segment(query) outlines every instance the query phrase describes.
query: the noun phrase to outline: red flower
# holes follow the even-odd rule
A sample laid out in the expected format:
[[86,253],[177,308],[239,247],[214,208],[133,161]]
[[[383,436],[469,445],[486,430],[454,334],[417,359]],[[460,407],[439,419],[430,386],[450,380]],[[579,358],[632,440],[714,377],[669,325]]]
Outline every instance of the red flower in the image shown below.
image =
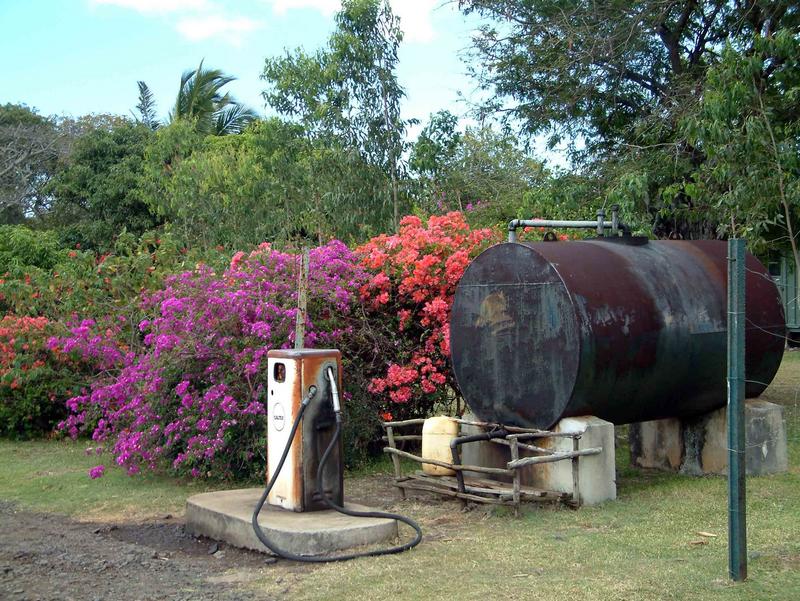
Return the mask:
[[384,377],[373,378],[368,388],[372,394],[381,395],[393,402],[404,403],[442,393],[446,390],[447,378],[444,373],[449,355],[449,317],[455,288],[471,259],[496,235],[489,229],[471,230],[461,213],[453,212],[440,216],[432,216],[425,222],[415,215],[402,218],[398,234],[376,236],[358,249],[363,267],[376,273],[369,282],[360,289],[361,298],[367,308],[379,312],[393,311],[398,319],[398,330],[401,335]]

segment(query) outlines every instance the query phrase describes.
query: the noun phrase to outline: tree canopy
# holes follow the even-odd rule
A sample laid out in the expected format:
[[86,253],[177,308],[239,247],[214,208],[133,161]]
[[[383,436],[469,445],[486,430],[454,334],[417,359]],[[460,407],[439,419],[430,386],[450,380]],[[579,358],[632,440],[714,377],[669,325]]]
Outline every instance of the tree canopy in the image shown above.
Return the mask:
[[[661,0],[590,2],[575,0],[540,0],[522,3],[506,0],[460,0],[459,4],[466,13],[480,15],[487,19],[474,40],[474,74],[490,96],[479,109],[483,114],[499,114],[502,120],[529,135],[549,133],[553,142],[567,140],[577,165],[603,181],[600,202],[620,201],[645,230],[672,237],[712,237],[723,234],[730,215],[713,210],[730,205],[705,201],[695,184],[708,161],[708,142],[702,135],[711,131],[698,123],[705,118],[713,130],[715,118],[704,103],[707,85],[714,87],[713,76],[726,55],[757,62],[756,87],[779,89],[789,67],[779,45],[764,42],[784,36],[797,40],[800,15],[796,3],[784,1],[731,2],[726,0],[682,1]],[[769,102],[778,96],[761,96],[767,113],[773,112]]]
[[[265,59],[262,77],[268,118],[260,118],[228,92],[234,76],[201,62],[181,75],[167,118],[160,121],[155,96],[142,80],[129,119],[102,114],[73,118],[43,116],[23,105],[0,106],[0,221],[56,229],[71,243],[106,249],[121,231],[139,233],[151,227],[169,228],[189,244],[243,246],[269,240],[287,244],[323,243],[333,237],[356,242],[396,228],[402,214],[425,216],[460,209],[474,226],[497,225],[512,217],[586,217],[605,204],[621,204],[626,220],[643,234],[677,238],[710,238],[744,234],[761,253],[779,246],[797,249],[798,224],[800,8],[788,1],[657,0],[592,2],[577,0],[459,0],[462,11],[482,19],[467,62],[483,92],[470,122],[444,109],[432,114],[414,142],[408,132],[417,120],[400,117],[406,94],[397,77],[403,25],[386,0],[344,0],[331,31],[318,49],[294,49]],[[568,168],[551,169],[529,149],[543,137],[567,146],[572,162]]]
[[[264,93],[265,102],[281,114],[302,124],[311,140],[359,154],[363,162],[386,176],[385,194],[375,200],[390,208],[391,222],[394,228],[398,227],[401,201],[400,181],[404,174],[405,131],[407,124],[400,117],[400,106],[405,93],[397,80],[398,47],[402,39],[399,21],[393,14],[389,3],[382,0],[345,0],[335,20],[336,26],[324,49],[310,55],[301,48],[282,57],[267,59],[262,77],[268,86]],[[372,209],[379,215],[383,209],[379,204]]]

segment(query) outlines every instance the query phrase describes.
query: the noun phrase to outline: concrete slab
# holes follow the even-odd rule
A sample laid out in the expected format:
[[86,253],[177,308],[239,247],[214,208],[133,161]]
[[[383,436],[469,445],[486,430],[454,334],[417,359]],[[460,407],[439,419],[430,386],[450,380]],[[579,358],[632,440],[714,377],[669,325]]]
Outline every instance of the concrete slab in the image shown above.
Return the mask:
[[[266,505],[259,516],[259,523],[269,538],[281,548],[298,555],[322,555],[359,546],[384,542],[396,538],[398,534],[397,523],[393,519],[361,518],[347,516],[331,510],[297,513]],[[263,491],[259,488],[248,488],[204,493],[192,496],[187,500],[186,515],[186,528],[189,533],[223,541],[234,546],[269,553],[256,536],[251,525],[252,513]],[[368,511],[372,508],[346,502],[346,508],[361,511]]]
[[[728,461],[726,407],[695,418],[683,420],[669,419],[630,424],[629,434],[632,464],[641,467],[681,472],[690,475],[726,474]],[[785,472],[788,468],[787,435],[782,406],[758,399],[748,399],[745,404],[746,474],[754,476]]]
[[628,431],[632,465],[636,467],[666,471],[679,471],[684,457],[683,444],[683,433],[681,421],[675,418],[656,420],[631,424]]

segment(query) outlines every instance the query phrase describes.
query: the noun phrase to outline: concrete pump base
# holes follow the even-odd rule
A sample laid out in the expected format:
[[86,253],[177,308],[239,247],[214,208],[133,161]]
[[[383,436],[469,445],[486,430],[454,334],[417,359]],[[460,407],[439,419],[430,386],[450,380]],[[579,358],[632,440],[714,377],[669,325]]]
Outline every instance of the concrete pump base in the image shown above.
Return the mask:
[[[344,515],[332,510],[296,513],[265,504],[259,516],[259,524],[269,538],[282,549],[298,555],[322,555],[354,547],[384,542],[396,538],[398,534],[397,523],[392,519],[358,518]],[[186,516],[186,530],[195,535],[200,535],[225,542],[233,546],[271,553],[256,537],[251,524],[252,513],[262,493],[262,488],[249,488],[197,494],[187,499]],[[368,507],[346,502],[346,508],[361,511],[369,511]]]

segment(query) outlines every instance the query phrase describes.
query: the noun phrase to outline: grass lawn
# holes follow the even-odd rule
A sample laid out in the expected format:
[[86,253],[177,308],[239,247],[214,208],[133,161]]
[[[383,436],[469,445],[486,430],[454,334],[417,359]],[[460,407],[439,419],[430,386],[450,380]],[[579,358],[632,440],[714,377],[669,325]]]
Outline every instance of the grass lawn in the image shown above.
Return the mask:
[[[577,511],[555,507],[531,507],[518,519],[504,511],[477,509],[464,514],[456,503],[422,495],[392,507],[421,521],[426,539],[411,553],[303,569],[282,561],[260,578],[247,584],[257,598],[354,600],[395,598],[404,599],[563,599],[573,595],[587,600],[800,599],[800,352],[787,353],[777,379],[763,397],[785,406],[790,448],[790,472],[782,475],[747,479],[749,580],[737,585],[727,580],[727,487],[723,477],[697,478],[635,470],[627,465],[627,450],[622,439],[618,450],[618,500],[598,507],[584,507]],[[68,442],[1,442],[0,450],[0,499],[15,501],[24,507],[69,514],[83,520],[137,519],[171,513],[180,515],[186,496],[220,485],[178,481],[164,477],[149,476],[130,478],[114,468],[99,480],[90,481],[86,471],[100,461],[84,453],[84,445]],[[388,462],[380,462],[364,473],[350,475],[346,484],[352,491],[376,480],[375,472],[388,471]],[[697,535],[700,531],[718,535],[710,538]]]

